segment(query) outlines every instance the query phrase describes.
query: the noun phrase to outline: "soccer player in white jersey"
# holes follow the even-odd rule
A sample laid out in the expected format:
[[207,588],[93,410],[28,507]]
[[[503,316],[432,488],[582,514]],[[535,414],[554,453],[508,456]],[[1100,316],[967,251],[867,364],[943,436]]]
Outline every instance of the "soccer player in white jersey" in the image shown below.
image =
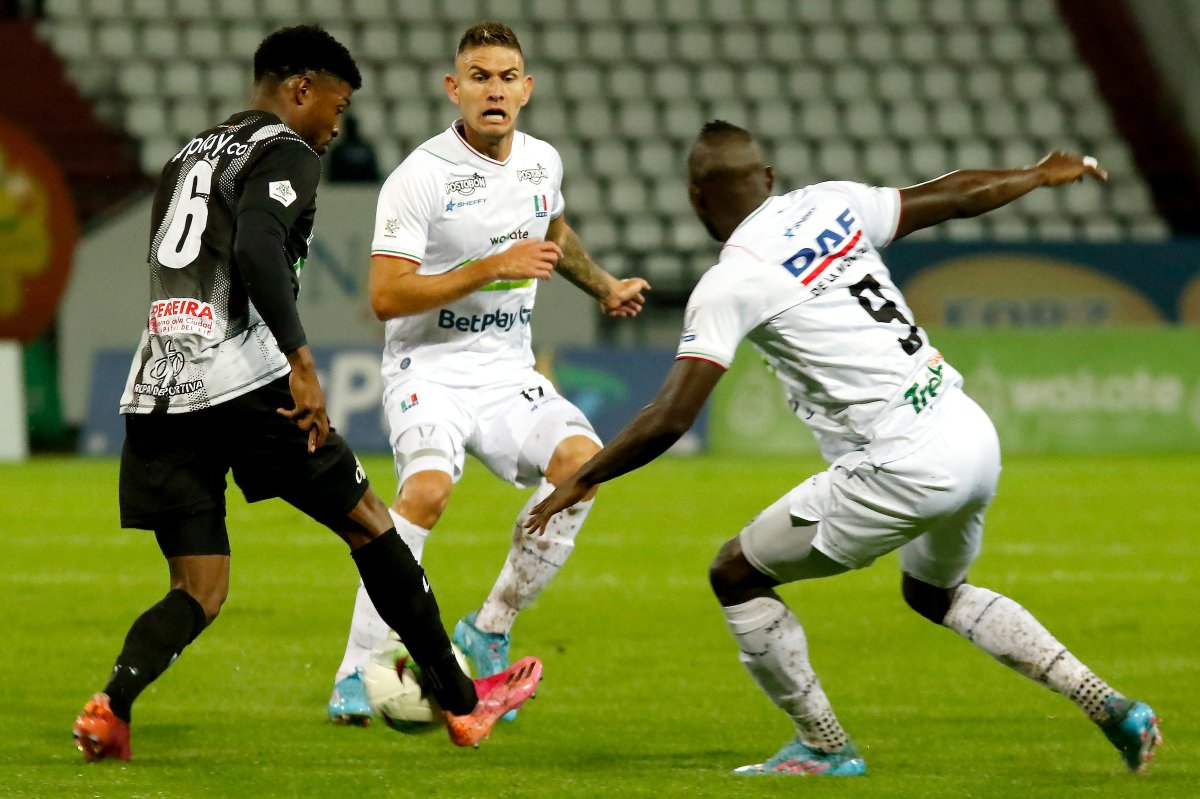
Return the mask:
[[688,158],[689,190],[694,210],[714,238],[724,243],[719,262],[702,277],[689,300],[677,361],[658,394],[601,452],[531,512],[527,527],[537,532],[603,482],[646,464],[665,451],[689,428],[744,337],[750,340],[777,374],[797,415],[812,427],[831,468],[806,480],[763,511],[721,549],[710,569],[710,581],[751,676],[794,723],[796,736],[766,762],[736,769],[736,774],[861,775],[866,765],[841,727],[809,662],[805,632],[774,590],[778,584],[845,573],[899,548],[904,600],[923,617],[949,628],[1020,673],[1072,699],[1116,746],[1129,770],[1142,771],[1161,738],[1152,708],[1121,696],[1060,644],[1029,612],[1008,598],[965,581],[981,546],[983,514],[993,496],[1001,464],[996,433],[987,415],[962,391],[962,377],[930,343],[890,278],[878,251],[896,239],[952,218],[975,216],[1006,204],[1036,188],[1107,176],[1092,159],[1055,151],[1032,168],[1000,170],[963,170],[902,190],[841,182],[820,183],[780,196],[770,196],[774,175],[749,132],[721,121],[706,125]]
[[[467,30],[458,45],[454,73],[445,77],[446,94],[461,108],[462,118],[415,150],[388,178],[380,193],[371,257],[370,296],[376,315],[387,322],[383,361],[384,401],[400,489],[391,509],[397,528],[420,562],[425,539],[444,511],[468,451],[504,480],[535,490],[514,524],[511,550],[483,606],[458,622],[453,636],[480,677],[494,674],[507,666],[510,631],[517,613],[538,595],[571,554],[575,538],[590,509],[592,495],[549,527],[545,538],[535,541],[522,528],[528,510],[601,448],[589,421],[534,368],[530,329],[537,282],[556,271],[596,299],[607,315],[630,318],[639,312],[648,283],[640,278],[616,279],[594,263],[565,219],[561,159],[552,145],[516,130],[516,120],[534,88],[516,34],[501,22],[484,22]],[[370,717],[358,670],[388,631],[360,584],[347,647],[328,710],[334,721],[365,723]]]

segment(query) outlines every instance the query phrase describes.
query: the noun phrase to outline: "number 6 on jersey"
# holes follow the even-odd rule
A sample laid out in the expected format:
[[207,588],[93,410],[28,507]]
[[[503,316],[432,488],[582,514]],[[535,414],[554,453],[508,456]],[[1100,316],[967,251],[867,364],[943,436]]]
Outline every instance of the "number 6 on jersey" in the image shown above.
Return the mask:
[[201,238],[207,223],[209,198],[213,167],[208,161],[202,159],[197,161],[185,176],[175,197],[170,223],[157,249],[156,258],[161,265],[174,269],[183,269],[196,259],[201,247]]

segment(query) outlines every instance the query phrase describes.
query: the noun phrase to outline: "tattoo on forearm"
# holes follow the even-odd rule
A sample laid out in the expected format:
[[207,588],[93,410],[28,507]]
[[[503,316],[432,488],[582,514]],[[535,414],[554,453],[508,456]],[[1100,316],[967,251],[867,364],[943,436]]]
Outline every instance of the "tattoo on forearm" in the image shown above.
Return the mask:
[[607,295],[607,273],[593,261],[575,232],[569,229],[560,244],[564,255],[556,268],[566,279],[598,300],[603,300]]

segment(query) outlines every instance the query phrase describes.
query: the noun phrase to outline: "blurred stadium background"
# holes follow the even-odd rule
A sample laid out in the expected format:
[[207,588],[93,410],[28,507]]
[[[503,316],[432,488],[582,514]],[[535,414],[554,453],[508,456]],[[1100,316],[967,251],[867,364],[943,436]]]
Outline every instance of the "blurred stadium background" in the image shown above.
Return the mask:
[[[623,419],[645,396],[621,370],[647,353],[651,388],[677,333],[681,303],[716,251],[688,207],[681,171],[687,147],[704,120],[723,117],[762,136],[785,189],[829,178],[905,186],[960,167],[1022,166],[1055,147],[1093,154],[1110,171],[1111,181],[1040,192],[985,217],[946,224],[892,248],[892,267],[924,326],[972,339],[949,357],[972,362],[993,414],[1054,416],[1075,400],[1096,411],[1067,436],[1020,434],[1035,449],[1196,445],[1200,402],[1188,334],[1200,320],[1200,251],[1190,237],[1200,228],[1200,97],[1189,91],[1200,71],[1200,9],[1185,0],[592,0],[5,0],[0,59],[18,78],[4,95],[0,194],[0,336],[17,342],[4,348],[6,404],[25,401],[25,414],[6,414],[8,448],[18,458],[26,447],[111,454],[121,438],[113,409],[142,312],[148,196],[159,168],[192,133],[244,106],[251,54],[264,34],[282,25],[318,21],[352,49],[366,77],[351,113],[383,172],[456,117],[440,86],[462,29],[483,17],[507,20],[521,37],[536,85],[521,127],[556,144],[565,161],[568,216],[600,263],[617,274],[643,274],[656,286],[652,306],[639,322],[609,324],[561,280],[546,287],[537,306],[536,342],[557,379],[594,413]],[[360,448],[381,450],[373,358],[382,330],[365,308],[365,263],[377,180],[354,184],[327,181],[302,303],[310,338],[321,345],[334,416]],[[1187,434],[1147,436],[1133,425],[1125,438],[1096,437],[1123,411],[1149,408],[1144,427],[1174,415]],[[716,444],[764,429],[762,403],[742,397],[743,419],[708,418]],[[1135,336],[1113,335],[1129,362],[1098,358],[1087,333],[1131,327]],[[1059,337],[1083,336],[1083,365],[1057,360]],[[999,396],[1025,377],[1028,391]]]
[[[395,796],[398,761],[411,795],[782,796],[794,786],[733,786],[722,774],[784,734],[774,711],[743,677],[702,579],[713,549],[756,510],[819,466],[811,438],[789,413],[772,378],[747,355],[739,356],[689,445],[710,455],[662,463],[605,489],[582,553],[521,633],[520,648],[548,656],[549,680],[536,725],[505,731],[476,756],[513,789],[496,795],[440,741],[346,736],[319,721],[345,631],[355,576],[327,535],[280,502],[250,509],[230,491],[230,522],[239,552],[237,603],[144,706],[138,769],[82,772],[65,732],[80,700],[109,666],[119,629],[161,589],[160,557],[139,533],[117,531],[115,458],[123,433],[115,407],[145,312],[149,194],[160,166],[195,132],[244,107],[255,45],[277,26],[318,21],[352,49],[365,74],[351,111],[383,172],[456,117],[440,88],[461,30],[485,17],[506,20],[520,35],[537,86],[520,126],[554,143],[565,159],[567,215],[600,263],[618,274],[645,274],[656,287],[642,319],[609,324],[562,279],[540,288],[534,337],[543,365],[607,436],[630,417],[670,365],[688,290],[717,253],[686,205],[683,156],[703,121],[719,117],[748,127],[765,140],[784,189],[831,178],[906,186],[961,167],[1021,166],[1058,147],[1097,156],[1111,180],[1037,192],[985,218],[950,222],[884,253],[915,312],[997,423],[1008,460],[978,576],[1026,602],[1097,668],[1150,700],[1168,720],[1168,750],[1151,780],[1113,782],[1117,761],[1067,708],[931,632],[898,602],[894,570],[877,568],[829,585],[792,587],[843,712],[871,747],[873,796],[1194,796],[1199,729],[1187,712],[1196,689],[1194,488],[1200,464],[1200,60],[1200,4],[1187,0],[30,0],[0,0],[0,432],[0,476],[0,535],[8,567],[0,583],[9,637],[0,652],[0,722],[19,733],[0,744],[0,795],[224,795],[236,783],[250,796]],[[381,327],[366,308],[367,255],[378,181],[336,182],[324,182],[300,309],[321,365],[332,416],[387,495],[389,463],[379,414]],[[471,607],[502,556],[517,494],[473,467],[429,557],[448,619]],[[617,687],[598,702],[594,685]]]

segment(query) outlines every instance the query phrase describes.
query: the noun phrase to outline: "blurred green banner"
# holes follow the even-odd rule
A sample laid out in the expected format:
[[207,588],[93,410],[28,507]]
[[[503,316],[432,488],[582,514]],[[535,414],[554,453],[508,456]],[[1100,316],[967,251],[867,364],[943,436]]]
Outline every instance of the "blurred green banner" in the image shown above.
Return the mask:
[[[930,331],[931,340],[965,377],[965,390],[983,406],[995,422],[1005,452],[1055,453],[1200,451],[1200,329],[1180,327],[1132,328],[993,332]],[[716,452],[812,454],[817,450],[811,435],[785,404],[779,383],[769,375],[752,349],[744,343],[729,374],[722,379],[712,403],[709,425],[710,446]]]

